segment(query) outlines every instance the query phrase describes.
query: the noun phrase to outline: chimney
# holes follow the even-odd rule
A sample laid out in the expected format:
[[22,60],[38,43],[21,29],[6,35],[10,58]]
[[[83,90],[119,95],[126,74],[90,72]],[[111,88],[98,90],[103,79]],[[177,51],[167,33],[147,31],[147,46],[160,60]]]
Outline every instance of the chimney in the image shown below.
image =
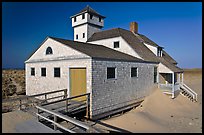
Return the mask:
[[138,24],[135,22],[131,22],[130,25],[130,31],[134,33],[138,33]]

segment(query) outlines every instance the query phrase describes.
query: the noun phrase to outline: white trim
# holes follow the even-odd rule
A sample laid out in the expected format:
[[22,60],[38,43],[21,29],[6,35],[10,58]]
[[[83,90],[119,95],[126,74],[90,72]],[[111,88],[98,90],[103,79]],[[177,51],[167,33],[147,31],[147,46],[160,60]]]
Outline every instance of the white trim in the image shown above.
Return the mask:
[[[138,78],[139,74],[138,76],[138,67],[133,66],[131,67],[130,68],[130,78]],[[131,76],[132,72],[132,68],[137,68],[137,72],[136,76],[131,77],[133,76]]]
[[160,62],[158,65],[158,72],[161,73],[175,73],[167,67],[162,63]]
[[[117,67],[115,66],[107,66],[106,68],[106,80],[117,80]],[[115,68],[115,78],[107,78],[108,77],[107,70],[109,68]]]
[[174,83],[175,85],[174,80],[174,71],[172,74],[172,98],[176,97],[174,96],[175,92],[174,94],[175,91],[174,90]]

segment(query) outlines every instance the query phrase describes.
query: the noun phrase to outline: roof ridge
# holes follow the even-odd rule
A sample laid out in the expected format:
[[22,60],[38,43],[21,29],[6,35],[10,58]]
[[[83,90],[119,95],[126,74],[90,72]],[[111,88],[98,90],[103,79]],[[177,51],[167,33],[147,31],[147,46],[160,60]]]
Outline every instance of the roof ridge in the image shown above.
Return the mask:
[[103,18],[107,18],[96,11],[88,5],[87,6],[78,12],[74,15],[69,18],[71,18],[75,16],[79,15],[83,13],[87,13],[86,12],[94,14]]
[[[88,48],[91,47],[101,47],[97,49],[101,50],[106,49],[107,51],[111,51],[124,56],[127,57],[128,57],[135,60],[139,62],[139,61],[142,62],[151,62],[153,61],[149,61],[143,60],[134,56],[118,51],[105,46],[91,43],[82,42],[76,41],[65,39],[54,37],[52,37],[48,36],[51,38],[56,41],[61,43],[72,48],[82,52],[90,56],[90,54],[86,52],[83,52],[82,50],[85,50],[83,49],[81,50],[81,49],[78,48],[83,48],[82,46],[83,46],[83,44],[87,46]],[[76,44],[79,43],[79,45]],[[102,56],[101,58],[103,58]]]
[[134,36],[140,40],[140,42],[145,42],[144,39],[141,38],[139,34],[132,32]]

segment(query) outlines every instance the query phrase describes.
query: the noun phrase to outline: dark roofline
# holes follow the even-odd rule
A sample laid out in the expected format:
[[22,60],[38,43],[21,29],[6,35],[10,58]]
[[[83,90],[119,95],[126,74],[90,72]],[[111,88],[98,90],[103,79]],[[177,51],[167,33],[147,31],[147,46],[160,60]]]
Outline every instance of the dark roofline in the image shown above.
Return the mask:
[[102,28],[104,27],[102,26],[100,26],[89,22],[85,22],[78,25],[72,27],[74,28],[85,24],[88,24],[95,27]]
[[143,61],[145,60],[141,61],[135,61],[137,60],[133,61],[135,60],[130,60],[118,59],[114,59],[104,58],[96,57],[92,57],[92,59],[96,60],[100,60],[107,61],[105,60],[112,61],[120,61],[121,62],[122,61],[127,62],[131,62],[144,63],[158,64],[161,62],[147,61]]
[[131,57],[135,60],[127,60],[127,58],[119,58],[121,59],[115,58],[109,58],[99,57],[91,56],[85,52],[82,52],[83,53],[89,56],[94,59],[106,60],[119,61],[126,61],[130,62],[145,63],[157,63],[158,65],[158,62],[152,61],[146,61],[133,56],[128,54],[117,51],[109,48],[102,45],[98,45],[90,43],[86,43],[77,41],[68,40],[60,38],[50,37],[51,38],[56,41],[68,46],[68,47],[72,47],[71,48],[81,52],[80,50],[78,50],[74,48],[72,48],[74,47],[68,44],[66,44],[60,40],[71,42],[75,42],[76,43],[88,45],[101,47],[105,48],[114,52],[116,52],[129,57]]
[[[146,61],[152,61],[160,63],[160,62],[166,66],[171,70],[174,72],[182,72],[182,70],[166,60],[162,57],[163,58],[160,58],[154,55],[152,51],[142,43],[140,39],[136,36],[140,36],[140,34],[136,35],[130,31],[120,28],[114,28],[112,29],[103,31],[95,33],[88,39],[88,42],[92,42],[95,41],[100,40],[117,37],[122,37],[139,55],[141,57]],[[145,36],[141,37],[144,41],[146,40],[147,44],[149,44],[153,43],[154,47],[161,47],[149,39]],[[175,61],[171,58],[172,60],[170,61]],[[143,39],[144,37],[145,39]],[[167,55],[166,57],[168,57]],[[168,53],[167,54],[168,56]]]
[[[45,39],[44,41],[43,39],[43,42],[30,54],[25,61],[26,61],[39,49],[44,43],[45,42],[46,42],[49,37],[48,35]],[[25,62],[24,61],[24,63],[25,63]]]
[[75,17],[76,16],[80,15],[84,13],[88,13],[98,16],[102,18],[106,18],[106,17],[101,15],[90,7],[88,4],[87,6],[78,13],[70,17],[71,18]]

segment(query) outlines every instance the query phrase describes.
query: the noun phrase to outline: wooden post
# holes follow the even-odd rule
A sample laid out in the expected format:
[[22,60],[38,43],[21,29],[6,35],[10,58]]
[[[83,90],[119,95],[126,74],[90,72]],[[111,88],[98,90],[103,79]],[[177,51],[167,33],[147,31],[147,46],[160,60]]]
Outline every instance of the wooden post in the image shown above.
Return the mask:
[[86,111],[87,115],[86,113],[88,120],[90,117],[90,92],[87,96],[87,113]]
[[65,103],[66,111],[67,113],[68,111],[68,98]]
[[[68,112],[68,100],[65,101],[66,112]],[[67,89],[65,89],[64,92],[64,98],[67,98]]]
[[64,98],[67,98],[67,89],[65,89],[64,92]]
[[178,73],[178,82],[180,85],[180,73]]
[[158,72],[157,75],[158,88],[160,88],[159,83],[159,72],[157,71]]
[[45,103],[47,103],[47,94],[45,94]]
[[19,101],[20,103],[19,108],[21,111],[21,105],[22,107],[21,103],[21,99]]
[[[37,121],[39,122],[40,121],[40,117],[38,115],[37,117]],[[38,108],[37,109],[37,113],[40,114],[40,112]]]
[[183,78],[184,74],[182,72],[182,82],[181,83],[183,87],[183,80],[184,76]]
[[[57,117],[58,116],[54,115],[54,122],[58,123],[57,122]],[[57,128],[57,127],[54,123],[54,129],[56,132]]]
[[174,71],[172,74],[172,98],[174,98]]

